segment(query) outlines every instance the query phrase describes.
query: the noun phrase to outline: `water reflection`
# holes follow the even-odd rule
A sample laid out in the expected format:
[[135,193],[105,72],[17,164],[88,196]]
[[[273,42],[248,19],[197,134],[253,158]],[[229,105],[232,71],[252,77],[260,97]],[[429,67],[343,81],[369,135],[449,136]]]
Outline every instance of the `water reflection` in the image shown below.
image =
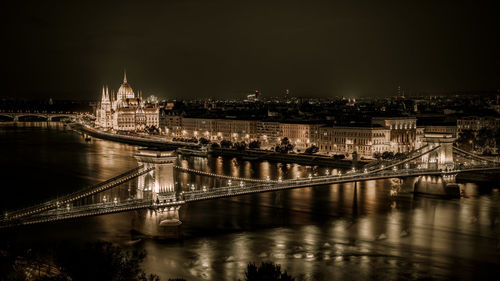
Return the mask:
[[[144,265],[148,271],[157,273],[164,279],[182,277],[188,280],[235,280],[241,277],[248,262],[275,261],[301,280],[363,279],[368,280],[410,280],[431,276],[437,279],[494,279],[499,267],[500,201],[498,186],[470,184],[461,184],[464,198],[451,200],[412,196],[402,182],[391,180],[381,180],[361,183],[337,184],[196,203],[181,207],[183,240],[168,242],[147,239],[132,246],[127,246],[134,237],[129,234],[135,220],[142,222],[145,230],[155,232],[159,214],[152,211],[135,212],[103,216],[25,228],[19,235],[19,239],[39,239],[49,241],[53,239],[95,240],[102,239],[126,246],[146,249],[149,254]],[[10,161],[2,161],[3,186],[16,186],[9,190],[9,196],[1,196],[2,206],[14,207],[45,198],[50,198],[111,177],[137,166],[137,162],[132,156],[138,150],[134,147],[95,139],[87,142],[79,135],[59,125],[52,126],[43,121],[43,127],[33,128],[28,126],[0,127],[0,152]],[[290,179],[338,172],[336,169],[215,157],[178,157],[178,165],[221,174],[245,177]],[[166,192],[187,190],[194,184],[197,189],[225,185],[228,181],[173,171],[160,167],[152,173],[87,200],[102,202],[103,198],[123,200],[139,196],[152,196],[154,192]]]

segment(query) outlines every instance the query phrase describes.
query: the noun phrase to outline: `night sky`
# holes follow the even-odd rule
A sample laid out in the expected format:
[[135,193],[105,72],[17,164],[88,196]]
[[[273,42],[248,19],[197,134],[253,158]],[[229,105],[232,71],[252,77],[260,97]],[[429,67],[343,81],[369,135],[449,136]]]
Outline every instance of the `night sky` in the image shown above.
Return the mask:
[[398,84],[409,93],[463,90],[494,90],[500,88],[500,18],[493,1],[270,1],[167,0],[162,1],[4,1],[0,6],[3,53],[2,64],[2,96],[34,98],[79,99],[98,99],[103,83],[115,89],[119,87],[125,68],[132,88],[142,90],[144,96],[152,94],[166,98],[242,97],[257,88],[266,96],[277,96],[289,88],[292,95],[305,97],[364,96],[393,96]]

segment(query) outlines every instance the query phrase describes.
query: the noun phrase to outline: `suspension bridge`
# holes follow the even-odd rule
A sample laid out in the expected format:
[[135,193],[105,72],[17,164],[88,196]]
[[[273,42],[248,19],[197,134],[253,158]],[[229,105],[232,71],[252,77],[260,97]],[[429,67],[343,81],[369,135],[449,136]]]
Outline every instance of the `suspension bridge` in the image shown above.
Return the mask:
[[[321,176],[309,176],[305,178],[289,179],[252,179],[218,174],[174,165],[175,157],[170,157],[168,161],[161,161],[161,164],[145,162],[133,169],[108,180],[52,200],[30,207],[6,212],[0,222],[0,228],[43,223],[144,209],[150,209],[161,213],[165,213],[168,220],[179,221],[178,210],[181,206],[195,202],[247,195],[252,194],[316,186],[396,178],[404,179],[425,176],[440,176],[444,182],[455,185],[454,180],[457,174],[469,172],[494,171],[500,171],[500,162],[474,154],[452,146],[452,142],[441,140],[428,140],[428,144],[414,151],[406,153],[401,159],[372,163],[358,170],[354,169],[343,173],[339,172]],[[220,187],[200,188],[193,187],[189,190],[178,190],[170,185],[166,190],[162,190],[145,187],[142,178],[146,175],[150,175],[154,178],[161,177],[160,167],[166,167],[171,170],[175,169],[181,172],[226,180],[226,184]],[[73,206],[72,202],[98,194],[118,186],[135,178],[139,179],[138,189],[143,194],[124,200],[113,200]],[[168,175],[173,178],[173,172]],[[143,192],[149,192],[146,197]]]

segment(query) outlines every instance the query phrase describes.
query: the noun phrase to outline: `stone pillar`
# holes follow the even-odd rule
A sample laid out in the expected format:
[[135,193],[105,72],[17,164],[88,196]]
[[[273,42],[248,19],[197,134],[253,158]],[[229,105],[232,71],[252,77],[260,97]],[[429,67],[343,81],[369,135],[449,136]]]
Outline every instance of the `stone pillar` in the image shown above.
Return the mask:
[[135,231],[141,235],[159,239],[178,239],[182,237],[182,222],[180,214],[180,210],[181,206],[173,206],[166,208],[161,208],[161,207],[152,209],[136,211],[132,219],[132,226]]
[[444,175],[442,176],[420,176],[415,184],[414,193],[417,194],[422,194],[436,196],[454,198],[460,198],[460,190],[459,186],[455,182],[455,176]]

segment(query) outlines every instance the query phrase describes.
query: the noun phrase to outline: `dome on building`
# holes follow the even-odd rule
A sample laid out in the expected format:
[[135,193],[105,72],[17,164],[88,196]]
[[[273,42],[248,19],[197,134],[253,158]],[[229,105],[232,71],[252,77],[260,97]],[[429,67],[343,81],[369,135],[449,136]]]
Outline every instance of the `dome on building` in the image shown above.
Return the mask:
[[124,77],[123,82],[118,91],[117,96],[117,100],[120,100],[130,98],[135,98],[135,95],[133,91],[131,86],[127,83],[126,73],[124,73]]

